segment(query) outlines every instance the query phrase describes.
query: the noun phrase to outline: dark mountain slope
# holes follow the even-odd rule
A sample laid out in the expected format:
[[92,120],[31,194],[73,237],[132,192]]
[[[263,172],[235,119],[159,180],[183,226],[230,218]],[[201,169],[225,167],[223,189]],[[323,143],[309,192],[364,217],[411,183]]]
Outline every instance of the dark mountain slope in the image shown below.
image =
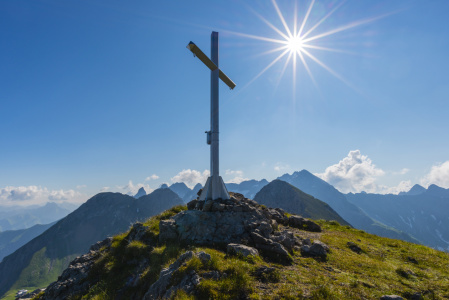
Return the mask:
[[290,213],[297,214],[307,218],[330,220],[335,220],[344,225],[350,225],[327,204],[305,193],[288,183],[280,180],[275,180],[262,188],[255,196],[254,200],[260,204],[275,208],[281,208]]
[[42,234],[32,240],[9,256],[5,257],[0,266],[0,296],[12,288],[33,287],[42,286],[54,281],[57,277],[73,258],[87,251],[90,245],[109,236],[125,231],[135,222],[142,221],[175,205],[183,204],[181,199],[172,191],[168,189],[159,189],[148,195],[136,199],[130,196],[117,193],[100,193],[90,199],[76,210],[58,222]]
[[56,223],[55,222],[48,224],[42,225],[38,224],[26,229],[15,230],[11,230],[0,232],[0,263],[4,257],[12,253],[25,244],[34,238],[38,236],[53,225]]
[[184,182],[176,182],[178,183],[174,183],[168,187],[177,194],[181,199],[185,197],[184,196],[192,191]]

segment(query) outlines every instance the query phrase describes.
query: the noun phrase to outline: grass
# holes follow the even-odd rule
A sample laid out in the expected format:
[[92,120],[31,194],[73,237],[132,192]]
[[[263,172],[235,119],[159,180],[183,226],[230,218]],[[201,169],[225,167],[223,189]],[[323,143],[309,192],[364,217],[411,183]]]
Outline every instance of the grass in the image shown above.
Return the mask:
[[[195,257],[184,264],[172,277],[172,284],[177,284],[189,272],[193,270],[202,277],[195,297],[179,289],[171,299],[236,299],[240,298],[257,299],[379,299],[382,295],[396,294],[408,299],[416,292],[422,293],[423,299],[449,299],[449,254],[426,247],[398,240],[383,238],[331,221],[317,221],[323,228],[323,233],[311,233],[291,228],[294,234],[303,238],[319,239],[330,246],[331,251],[325,261],[307,257],[302,257],[299,251],[292,253],[293,264],[284,265],[270,261],[258,256],[245,258],[241,256],[229,256],[219,249],[171,244],[158,244],[159,221],[174,215],[186,207],[177,207],[145,221],[147,244],[140,241],[128,241],[129,232],[114,237],[110,251],[104,251],[96,263],[89,276],[90,281],[96,282],[86,295],[81,295],[72,299],[113,299],[119,295],[124,299],[140,299],[157,279],[161,270],[174,262],[179,255],[189,250],[196,252],[203,251],[211,255],[211,260],[206,263]],[[257,274],[257,269],[264,266],[276,269],[273,273],[261,276]],[[348,248],[348,242],[352,242],[362,248],[364,252],[357,253]],[[222,276],[218,279],[204,279],[205,273],[217,272]]]
[[22,289],[32,291],[38,288],[47,286],[55,280],[60,273],[69,262],[74,259],[76,255],[65,257],[61,259],[51,259],[47,257],[45,247],[34,254],[28,266],[23,270],[18,279],[8,292],[1,299],[7,300],[14,299],[17,292]]

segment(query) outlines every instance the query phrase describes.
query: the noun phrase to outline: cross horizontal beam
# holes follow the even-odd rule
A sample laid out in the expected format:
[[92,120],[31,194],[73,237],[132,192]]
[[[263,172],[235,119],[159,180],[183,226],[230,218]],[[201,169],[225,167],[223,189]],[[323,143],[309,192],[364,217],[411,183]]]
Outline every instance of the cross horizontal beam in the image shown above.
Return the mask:
[[[209,57],[202,52],[201,49],[192,42],[190,42],[187,46],[187,48],[207,66],[211,71],[215,71],[218,67],[209,59]],[[219,71],[219,77],[231,90],[235,88],[236,84],[225,74],[220,70]]]

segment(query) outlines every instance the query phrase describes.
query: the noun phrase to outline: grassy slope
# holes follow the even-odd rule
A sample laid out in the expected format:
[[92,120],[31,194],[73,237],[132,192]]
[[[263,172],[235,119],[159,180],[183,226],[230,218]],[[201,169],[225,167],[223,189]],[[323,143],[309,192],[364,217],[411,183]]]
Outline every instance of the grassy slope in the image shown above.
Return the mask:
[[[46,256],[46,248],[44,247],[33,255],[29,265],[23,270],[15,284],[11,288],[2,299],[8,300],[11,299],[15,299],[15,296],[18,290],[25,289],[32,291],[40,287],[45,287],[55,280],[59,276],[61,272],[77,255],[72,255],[65,257],[62,259],[51,259]],[[45,265],[45,269],[41,267]]]
[[[113,299],[120,288],[122,296],[141,298],[151,284],[156,281],[160,270],[170,264],[185,250],[204,251],[212,255],[210,263],[203,264],[197,259],[190,260],[180,271],[174,281],[181,279],[184,272],[194,269],[200,274],[212,270],[228,273],[228,277],[220,280],[202,280],[199,286],[199,295],[201,299],[234,299],[244,294],[253,299],[300,299],[304,297],[308,299],[377,299],[386,294],[396,294],[408,297],[417,291],[423,293],[425,299],[443,299],[449,297],[449,254],[423,246],[376,236],[334,222],[318,221],[324,229],[323,233],[311,233],[294,229],[295,235],[319,239],[331,246],[331,252],[326,261],[303,257],[298,253],[293,253],[294,263],[286,266],[267,261],[260,257],[245,259],[230,257],[218,249],[191,247],[185,247],[178,245],[158,245],[152,248],[141,242],[127,242],[126,233],[115,237],[110,252],[105,251],[90,274],[90,278],[101,279],[82,299]],[[157,242],[159,220],[167,218],[184,208],[178,207],[146,221],[147,237],[152,244]],[[264,280],[255,277],[254,272],[259,266],[270,266],[276,268],[275,272]],[[135,287],[124,289],[125,283],[136,274],[141,279]],[[348,249],[347,242],[354,242],[362,248],[362,253],[358,254]],[[173,298],[177,299],[194,299],[179,291]],[[142,260],[150,261],[146,268],[136,273]]]

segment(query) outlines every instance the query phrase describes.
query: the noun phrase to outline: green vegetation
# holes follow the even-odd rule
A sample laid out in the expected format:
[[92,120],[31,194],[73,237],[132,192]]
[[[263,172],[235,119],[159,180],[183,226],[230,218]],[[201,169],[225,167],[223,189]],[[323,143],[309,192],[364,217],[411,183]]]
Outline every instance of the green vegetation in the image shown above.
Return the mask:
[[[11,299],[15,299],[15,296],[18,290],[25,289],[32,291],[38,288],[47,286],[57,278],[60,274],[60,270],[69,264],[69,262],[76,257],[74,256],[67,257],[63,259],[51,259],[47,257],[45,247],[34,254],[29,264],[22,272],[17,281],[5,295],[2,299],[8,300]],[[40,267],[44,265],[44,269]]]
[[[126,233],[114,237],[110,251],[103,251],[89,275],[89,279],[98,282],[90,289],[88,294],[73,299],[114,299],[118,294],[125,299],[138,299],[143,297],[149,286],[157,280],[161,270],[174,262],[178,256],[188,250],[196,252],[203,251],[211,255],[211,259],[206,263],[195,257],[183,264],[172,277],[172,284],[178,284],[188,272],[193,270],[203,278],[197,288],[197,293],[195,297],[180,290],[173,295],[172,299],[235,299],[239,298],[262,299],[377,299],[386,294],[396,294],[408,299],[416,292],[421,293],[423,299],[449,299],[449,254],[426,247],[402,241],[379,237],[350,227],[340,225],[335,221],[317,221],[323,228],[323,233],[312,233],[294,229],[294,233],[303,238],[319,239],[330,246],[331,250],[325,261],[303,256],[297,251],[292,254],[293,264],[284,265],[265,260],[263,257],[253,257],[229,256],[219,249],[158,243],[159,221],[170,217],[186,208],[179,206],[150,219],[144,223],[146,230],[144,239],[150,242],[128,241],[132,229]],[[219,272],[219,279],[205,279],[205,273]],[[273,272],[261,275],[258,271],[264,267],[274,268]],[[359,254],[350,249],[348,242],[362,248]]]

